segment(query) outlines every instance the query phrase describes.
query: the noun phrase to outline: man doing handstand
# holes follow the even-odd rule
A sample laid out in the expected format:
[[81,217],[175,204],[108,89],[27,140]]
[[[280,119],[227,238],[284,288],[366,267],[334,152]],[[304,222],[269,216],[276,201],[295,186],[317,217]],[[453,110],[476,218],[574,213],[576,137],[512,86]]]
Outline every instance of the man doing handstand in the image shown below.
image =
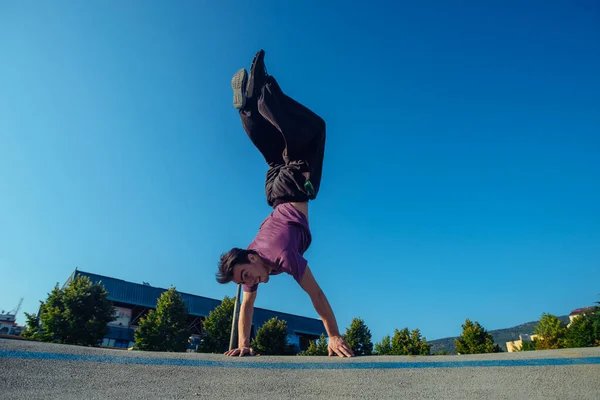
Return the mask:
[[261,224],[258,234],[246,249],[234,248],[221,255],[217,277],[217,282],[242,284],[244,293],[240,311],[238,348],[224,353],[229,356],[254,355],[249,345],[253,311],[259,283],[268,283],[271,275],[286,273],[292,276],[307,293],[323,322],[329,338],[328,349],[330,355],[336,354],[341,357],[353,357],[354,353],[340,334],[334,314],[328,300],[316,281],[303,255],[310,246],[312,239],[308,218],[308,202],[315,199],[319,191],[325,146],[326,129],[324,120],[304,106],[284,94],[273,76],[267,74],[264,62],[264,51],[260,50],[255,56],[250,69],[250,77],[245,69],[240,70],[233,76],[234,107],[238,109],[243,127],[251,141],[264,157],[268,165],[265,187],[267,202],[274,210]]

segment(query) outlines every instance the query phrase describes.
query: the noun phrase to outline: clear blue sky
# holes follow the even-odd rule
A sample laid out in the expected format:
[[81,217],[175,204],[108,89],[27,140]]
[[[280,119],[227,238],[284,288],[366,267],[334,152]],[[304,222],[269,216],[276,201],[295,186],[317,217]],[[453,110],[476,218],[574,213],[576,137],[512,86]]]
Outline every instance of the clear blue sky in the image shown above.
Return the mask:
[[[286,92],[321,115],[329,125],[322,190],[310,209],[314,242],[305,257],[333,306],[342,332],[354,317],[363,317],[377,341],[397,328],[419,328],[429,340],[459,334],[467,317],[492,330],[537,319],[544,312],[562,315],[600,300],[600,6],[596,1],[426,2],[327,2],[235,1],[121,2],[40,1],[31,3],[2,2],[0,14],[0,308],[11,309],[24,297],[23,311],[33,312],[57,282],[62,284],[76,267],[86,271],[220,299],[235,294],[235,284],[220,285],[214,279],[219,255],[233,246],[246,247],[270,211],[263,192],[266,164],[245,135],[232,102],[230,79],[237,69],[248,66],[257,49],[265,48],[267,66]],[[256,306],[318,318],[309,299],[290,276],[280,275],[260,287]]]

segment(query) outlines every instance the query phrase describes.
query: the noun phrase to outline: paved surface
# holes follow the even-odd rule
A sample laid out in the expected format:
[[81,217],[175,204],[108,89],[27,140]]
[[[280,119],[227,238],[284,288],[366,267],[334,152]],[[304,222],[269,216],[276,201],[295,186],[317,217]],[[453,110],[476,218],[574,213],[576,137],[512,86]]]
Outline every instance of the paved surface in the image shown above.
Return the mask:
[[151,353],[114,350],[0,339],[0,391],[6,399],[196,399],[200,398],[227,399],[235,397],[257,399],[319,398],[334,399],[545,399],[600,399],[600,348],[576,349],[483,355],[410,357],[406,356],[340,358],[334,357],[258,357],[230,358],[219,355],[187,353]]

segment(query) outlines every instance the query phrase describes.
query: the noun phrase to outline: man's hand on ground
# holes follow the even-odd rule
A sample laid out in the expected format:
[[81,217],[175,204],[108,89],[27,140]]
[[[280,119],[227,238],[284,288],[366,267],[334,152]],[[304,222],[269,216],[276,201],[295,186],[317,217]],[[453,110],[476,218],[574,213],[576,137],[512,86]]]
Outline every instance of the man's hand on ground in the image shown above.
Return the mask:
[[354,354],[350,347],[347,343],[342,336],[333,336],[329,338],[328,348],[329,356],[336,354],[340,357],[353,357]]
[[229,356],[237,356],[242,357],[246,355],[254,356],[255,354],[252,348],[246,347],[240,347],[242,348],[238,348],[225,352],[224,355]]

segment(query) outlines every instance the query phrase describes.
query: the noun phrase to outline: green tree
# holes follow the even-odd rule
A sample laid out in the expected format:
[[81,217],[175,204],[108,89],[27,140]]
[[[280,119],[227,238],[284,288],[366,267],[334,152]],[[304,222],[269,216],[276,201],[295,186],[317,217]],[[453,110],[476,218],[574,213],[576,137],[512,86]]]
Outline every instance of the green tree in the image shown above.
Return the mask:
[[575,317],[566,332],[565,339],[565,343],[566,347],[587,347],[600,346],[600,307],[596,306],[583,314]]
[[590,318],[594,327],[594,345],[596,346],[600,346],[600,301],[595,303],[599,305],[594,307],[593,312],[589,314],[589,318]]
[[591,347],[595,346],[596,337],[594,324],[592,318],[586,314],[584,314],[576,317],[566,331],[565,340],[565,347],[573,348],[586,347]]
[[426,338],[421,336],[419,329],[415,329],[411,331],[407,328],[400,330],[396,329],[394,335],[391,340],[391,355],[428,355],[430,352],[431,345],[426,342]]
[[184,352],[188,343],[189,333],[187,326],[187,318],[188,310],[181,296],[173,286],[166,291],[162,293],[158,300],[156,309],[149,312],[148,315],[140,320],[139,327],[135,332],[135,347],[140,350],[149,351]]
[[535,351],[536,349],[536,343],[535,338],[534,340],[528,341],[522,341],[521,345],[517,347],[515,347],[515,351],[519,352],[524,351]]
[[356,356],[371,355],[373,350],[373,344],[371,340],[372,336],[370,331],[362,319],[358,318],[354,318],[350,326],[346,331],[344,338]]
[[98,346],[108,331],[107,324],[114,320],[114,308],[111,302],[107,299],[108,294],[101,283],[92,283],[88,277],[77,276],[61,289],[57,284],[44,302],[40,301],[40,309],[39,316],[35,314],[26,314],[27,322],[27,327],[23,335],[25,337],[42,341],[87,346]]
[[235,298],[230,298],[226,296],[221,303],[210,312],[208,317],[203,322],[203,335],[201,343],[198,348],[198,352],[207,353],[224,353],[229,349],[229,345],[231,333],[231,329],[235,304]]
[[328,345],[327,338],[324,333],[315,341],[310,341],[307,349],[299,354],[301,356],[328,356]]
[[567,328],[565,323],[564,323],[554,315],[547,313],[543,313],[538,325],[535,327],[534,331],[537,336],[536,341],[536,349],[538,350],[555,349],[564,348],[566,344],[565,344]]
[[287,338],[287,322],[284,320],[280,320],[276,317],[274,317],[264,323],[257,331],[256,335],[251,344],[254,351],[260,354],[271,355],[283,355],[289,353],[289,346]]
[[463,331],[459,338],[455,340],[456,349],[459,354],[469,354],[492,353],[500,352],[501,350],[498,345],[494,343],[493,337],[477,322],[473,323],[470,319],[466,319],[466,323],[462,325]]
[[392,351],[391,338],[390,336],[384,336],[381,341],[375,344],[375,353],[378,355],[391,355]]
[[34,313],[32,314],[25,312],[26,322],[26,328],[22,331],[21,336],[29,339],[47,341],[51,340],[42,340],[41,336],[44,334],[41,329],[40,322],[38,315]]

